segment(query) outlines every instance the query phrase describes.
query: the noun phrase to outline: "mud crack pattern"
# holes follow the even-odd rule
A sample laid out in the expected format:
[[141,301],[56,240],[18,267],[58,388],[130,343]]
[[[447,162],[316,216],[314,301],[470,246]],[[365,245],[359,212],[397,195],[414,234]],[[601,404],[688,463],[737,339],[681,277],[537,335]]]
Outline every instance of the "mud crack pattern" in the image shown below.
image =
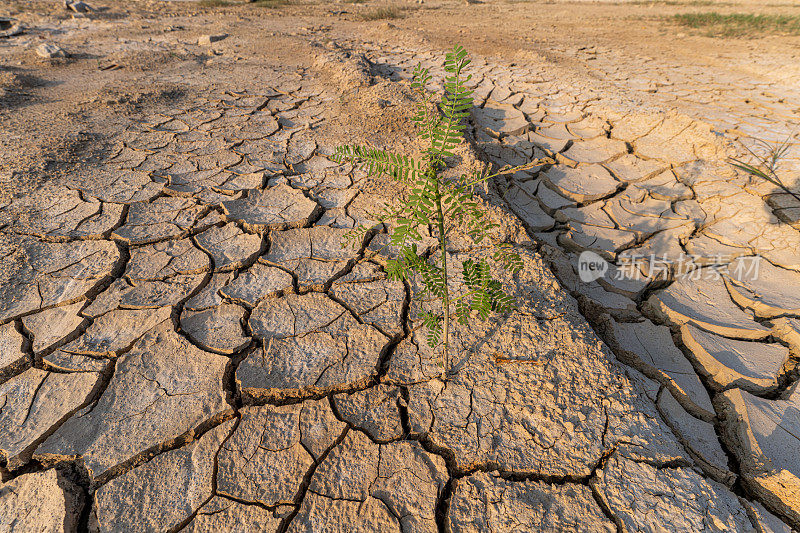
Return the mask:
[[[509,315],[453,333],[455,376],[442,383],[435,354],[420,340],[407,285],[386,280],[382,232],[371,232],[358,248],[342,249],[342,235],[376,203],[362,172],[329,161],[333,146],[313,133],[335,95],[308,75],[268,71],[269,88],[208,96],[130,123],[104,162],[37,192],[36,205],[18,199],[0,210],[0,278],[0,518],[25,509],[21,530],[46,520],[105,531],[320,531],[345,523],[349,531],[787,531],[800,525],[800,466],[797,457],[800,399],[794,364],[800,352],[800,301],[788,290],[800,277],[799,205],[761,184],[752,183],[725,164],[747,124],[720,126],[713,118],[683,113],[628,113],[597,101],[593,87],[562,88],[544,69],[502,66],[483,59],[474,64],[476,103],[471,122],[472,153],[500,166],[547,155],[553,162],[492,184],[481,198],[502,234],[523,256],[525,268],[507,281],[521,305]],[[688,253],[715,260],[684,273],[669,269],[643,272],[640,280],[606,278],[580,283],[577,259],[581,251],[594,251],[619,271],[630,257],[655,255],[671,266]],[[376,50],[358,45],[377,71],[399,84],[420,57],[440,83],[443,70],[429,50]],[[757,281],[699,274],[756,254],[766,261]]]

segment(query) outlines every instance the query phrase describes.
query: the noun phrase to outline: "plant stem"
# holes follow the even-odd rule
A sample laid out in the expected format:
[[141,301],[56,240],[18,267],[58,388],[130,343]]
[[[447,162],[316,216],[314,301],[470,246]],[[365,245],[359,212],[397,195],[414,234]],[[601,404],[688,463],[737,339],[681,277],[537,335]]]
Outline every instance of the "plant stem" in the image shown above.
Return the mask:
[[469,188],[493,178],[506,174],[517,172],[521,170],[525,170],[553,161],[549,158],[545,158],[541,159],[537,159],[525,164],[503,169],[493,174],[486,174],[463,185],[464,187]]
[[792,191],[781,182],[777,185],[787,193],[794,197],[796,200],[800,201],[800,196],[796,193]]
[[446,238],[444,216],[441,199],[440,185],[437,171],[433,165],[430,170],[435,186],[435,198],[437,222],[439,235],[438,238],[442,254],[442,265],[444,282],[443,299],[443,364],[442,379],[446,380],[449,364],[449,337],[450,315],[450,306],[448,282]]

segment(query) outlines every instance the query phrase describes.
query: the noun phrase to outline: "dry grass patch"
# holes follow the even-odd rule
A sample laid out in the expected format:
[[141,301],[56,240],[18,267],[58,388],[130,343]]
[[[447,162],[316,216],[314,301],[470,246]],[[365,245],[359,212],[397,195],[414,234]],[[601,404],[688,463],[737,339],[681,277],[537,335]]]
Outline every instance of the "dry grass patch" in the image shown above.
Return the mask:
[[716,12],[707,12],[703,13],[694,13],[676,14],[670,18],[679,24],[694,29],[703,29],[706,36],[719,37],[755,37],[773,34],[800,35],[800,15],[794,15],[746,14],[742,13],[724,14]]
[[627,5],[650,6],[726,6],[732,4],[725,2],[718,2],[714,0],[635,0],[628,2],[616,2],[615,5]]
[[220,7],[229,6],[230,2],[227,0],[200,0],[197,4],[201,7]]
[[379,6],[360,14],[359,16],[361,20],[369,21],[396,19],[401,18],[405,12],[412,10],[412,8],[393,5],[386,6]]
[[256,0],[253,4],[263,7],[272,8],[284,6],[291,4],[291,0]]

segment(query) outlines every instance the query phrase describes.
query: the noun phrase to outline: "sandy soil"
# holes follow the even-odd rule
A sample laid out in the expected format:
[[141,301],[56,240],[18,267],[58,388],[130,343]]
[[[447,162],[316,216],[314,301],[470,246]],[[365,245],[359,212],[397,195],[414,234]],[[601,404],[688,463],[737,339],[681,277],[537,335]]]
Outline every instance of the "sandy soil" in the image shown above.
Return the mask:
[[[347,39],[365,40],[384,45],[401,45],[445,49],[458,42],[478,56],[490,56],[509,62],[544,61],[570,75],[596,77],[602,85],[603,73],[592,69],[597,55],[580,52],[599,50],[630,61],[616,61],[617,67],[632,73],[651,60],[675,68],[701,69],[709,75],[697,83],[713,80],[718,73],[744,74],[756,83],[791,82],[800,72],[800,37],[771,35],[747,39],[709,38],[663,19],[670,14],[698,11],[743,12],[795,14],[800,10],[789,2],[720,2],[714,5],[699,5],[695,2],[489,2],[473,3],[428,1],[422,4],[400,3],[399,19],[366,21],[362,19],[387,3],[298,3],[275,8],[235,3],[220,7],[204,7],[194,2],[133,1],[96,3],[103,11],[75,20],[56,0],[9,1],[0,6],[0,17],[13,17],[27,26],[25,35],[0,40],[0,176],[17,173],[12,181],[4,180],[4,192],[27,190],[74,164],[77,153],[83,159],[102,154],[105,139],[123,116],[142,112],[212,86],[226,85],[232,89],[257,83],[259,68],[268,64],[303,69],[310,67],[310,43]],[[69,59],[44,60],[35,55],[34,48],[42,42],[55,42],[69,53]],[[198,35],[231,32],[236,38],[216,43],[213,48],[196,46]]]

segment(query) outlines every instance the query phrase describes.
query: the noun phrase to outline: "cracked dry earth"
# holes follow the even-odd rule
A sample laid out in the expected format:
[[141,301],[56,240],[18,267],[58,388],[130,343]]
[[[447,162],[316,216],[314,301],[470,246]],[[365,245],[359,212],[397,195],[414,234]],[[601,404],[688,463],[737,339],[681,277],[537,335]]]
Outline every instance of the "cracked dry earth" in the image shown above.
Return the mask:
[[[307,51],[316,61],[311,69],[261,67],[258,78],[234,90],[212,89],[122,119],[104,155],[0,207],[0,472],[0,531],[734,531],[785,532],[800,527],[800,392],[794,363],[800,355],[800,203],[731,169],[725,157],[740,154],[747,135],[782,137],[797,120],[798,89],[775,84],[768,96],[736,79],[684,88],[679,70],[653,94],[646,75],[664,68],[650,63],[635,79],[613,77],[613,61],[595,63],[608,79],[559,79],[543,61],[513,65],[478,56],[472,68],[476,99],[462,163],[516,164],[548,155],[554,162],[491,184],[481,195],[490,217],[503,225],[496,238],[513,244],[525,260],[522,272],[504,279],[520,301],[516,312],[454,331],[454,376],[445,383],[414,319],[409,285],[385,279],[386,232],[372,232],[354,249],[339,246],[345,233],[398,191],[328,157],[343,136],[370,142],[372,133],[347,117],[348,105],[379,105],[379,115],[408,102],[409,71],[420,59],[441,83],[441,51],[344,39]],[[713,259],[687,274],[673,271],[643,272],[640,280],[579,282],[576,257],[589,249],[620,269],[628,256],[657,254],[677,262],[685,253]],[[742,283],[728,276],[696,275],[756,254],[764,258],[760,278]],[[723,84],[782,118],[778,122],[733,115]],[[624,86],[648,101],[647,109],[600,97],[606,83]],[[412,131],[400,128],[395,146],[413,146]],[[799,175],[797,143],[786,168]],[[453,255],[482,253],[458,242]]]

